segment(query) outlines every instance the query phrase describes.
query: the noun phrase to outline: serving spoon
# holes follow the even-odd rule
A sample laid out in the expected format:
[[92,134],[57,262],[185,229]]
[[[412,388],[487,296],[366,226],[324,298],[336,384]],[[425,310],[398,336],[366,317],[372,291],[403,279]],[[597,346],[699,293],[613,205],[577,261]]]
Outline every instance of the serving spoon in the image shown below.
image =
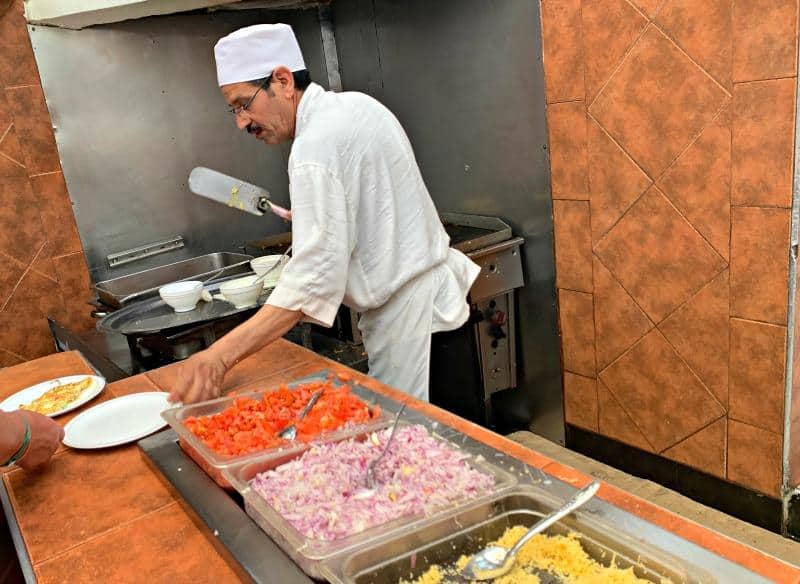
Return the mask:
[[311,396],[308,402],[301,411],[294,422],[279,432],[277,435],[280,438],[292,441],[296,440],[297,431],[296,424],[303,419],[319,399],[323,392],[323,390],[319,390]]
[[600,487],[600,482],[595,481],[582,489],[562,507],[546,516],[538,522],[509,550],[499,546],[488,546],[473,556],[461,572],[461,576],[469,580],[481,581],[494,579],[502,576],[510,571],[520,550],[529,540],[586,503],[594,497]]

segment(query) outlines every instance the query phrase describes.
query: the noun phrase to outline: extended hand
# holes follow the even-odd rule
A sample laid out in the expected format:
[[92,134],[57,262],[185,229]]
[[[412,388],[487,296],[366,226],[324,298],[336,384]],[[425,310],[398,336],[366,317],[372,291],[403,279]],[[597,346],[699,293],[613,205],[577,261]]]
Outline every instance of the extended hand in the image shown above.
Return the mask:
[[227,369],[223,361],[210,350],[204,350],[194,355],[179,365],[179,370],[176,384],[170,393],[169,400],[173,402],[181,401],[186,404],[209,400],[219,397],[223,379]]
[[48,462],[58,447],[64,436],[64,430],[57,422],[46,416],[34,412],[24,411],[23,414],[29,425],[31,434],[30,443],[22,459],[18,461],[17,465],[26,470],[36,470]]

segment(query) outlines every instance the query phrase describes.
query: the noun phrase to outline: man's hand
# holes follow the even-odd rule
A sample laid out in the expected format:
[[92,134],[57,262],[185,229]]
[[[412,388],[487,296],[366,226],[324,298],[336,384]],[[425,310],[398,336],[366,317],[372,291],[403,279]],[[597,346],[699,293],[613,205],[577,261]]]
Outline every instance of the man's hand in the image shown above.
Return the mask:
[[195,354],[178,366],[179,370],[176,384],[170,392],[169,400],[173,402],[181,401],[186,404],[209,400],[219,397],[224,376],[228,370],[222,359],[215,354],[213,350],[208,349]]
[[16,464],[27,471],[36,470],[47,463],[59,446],[64,436],[64,430],[59,424],[49,417],[30,411],[22,411],[22,415],[29,424],[31,435],[30,443],[21,460]]

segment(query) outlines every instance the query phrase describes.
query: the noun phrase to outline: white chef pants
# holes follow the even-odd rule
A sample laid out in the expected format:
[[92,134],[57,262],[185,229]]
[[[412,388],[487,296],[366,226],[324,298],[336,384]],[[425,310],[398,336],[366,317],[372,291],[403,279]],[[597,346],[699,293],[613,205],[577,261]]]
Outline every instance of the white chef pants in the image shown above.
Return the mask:
[[452,330],[464,324],[470,314],[466,298],[469,290],[481,269],[463,254],[451,248],[446,260],[403,286],[381,307],[364,312],[359,320],[359,327],[369,359],[369,374],[384,383],[401,390],[421,400],[428,401],[431,334],[435,332]]

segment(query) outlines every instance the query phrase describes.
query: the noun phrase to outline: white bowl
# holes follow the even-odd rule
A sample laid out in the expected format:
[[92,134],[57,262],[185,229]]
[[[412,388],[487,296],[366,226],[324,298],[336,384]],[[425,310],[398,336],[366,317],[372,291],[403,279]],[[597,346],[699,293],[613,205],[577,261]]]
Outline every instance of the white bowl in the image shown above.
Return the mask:
[[170,306],[178,313],[194,310],[202,294],[203,288],[203,283],[199,281],[186,281],[167,284],[159,289],[159,294],[166,304]]
[[[284,257],[280,255],[270,255],[256,258],[250,261],[251,268],[259,276],[265,273]],[[271,288],[276,286],[283,269],[288,260],[287,256],[281,263],[281,264],[269,273],[264,280],[264,288]]]
[[263,287],[260,282],[254,283],[258,276],[248,276],[243,278],[240,278],[223,283],[220,287],[220,291],[223,296],[237,308],[242,308],[256,304]]

